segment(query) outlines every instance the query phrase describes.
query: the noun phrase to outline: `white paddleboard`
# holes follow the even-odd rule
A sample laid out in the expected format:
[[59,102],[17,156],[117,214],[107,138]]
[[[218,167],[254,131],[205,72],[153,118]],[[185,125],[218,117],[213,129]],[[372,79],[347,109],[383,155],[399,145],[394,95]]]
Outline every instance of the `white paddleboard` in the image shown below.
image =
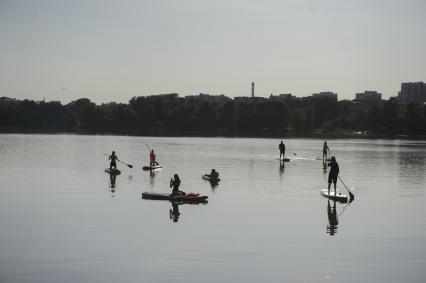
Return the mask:
[[334,193],[334,189],[331,188],[329,193],[327,189],[325,189],[321,190],[321,195],[330,199],[340,201],[347,201],[349,198],[350,197],[346,195],[341,193],[338,190],[336,194]]

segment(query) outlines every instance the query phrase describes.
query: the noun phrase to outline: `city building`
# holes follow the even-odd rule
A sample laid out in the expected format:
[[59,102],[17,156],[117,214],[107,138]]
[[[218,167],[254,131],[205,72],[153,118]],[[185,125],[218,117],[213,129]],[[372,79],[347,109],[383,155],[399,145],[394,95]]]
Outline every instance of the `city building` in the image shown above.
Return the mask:
[[252,82],[251,85],[251,97],[254,98],[254,82]]
[[335,93],[331,92],[318,92],[320,93],[316,93],[312,94],[313,97],[318,98],[324,97],[336,99],[337,101],[337,96],[339,96]]
[[426,102],[426,84],[422,82],[409,82],[405,83],[401,83],[401,89],[398,93],[398,95],[396,98],[397,102],[401,104],[406,104],[415,103],[422,104]]
[[382,94],[377,92],[378,91],[367,91],[367,90],[362,93],[356,93],[356,97],[354,101],[360,103],[364,103],[377,102],[382,100]]
[[289,99],[293,97],[295,97],[291,95],[293,94],[287,93],[288,94],[283,94],[275,95],[271,94],[269,98],[269,99],[273,101],[277,101]]

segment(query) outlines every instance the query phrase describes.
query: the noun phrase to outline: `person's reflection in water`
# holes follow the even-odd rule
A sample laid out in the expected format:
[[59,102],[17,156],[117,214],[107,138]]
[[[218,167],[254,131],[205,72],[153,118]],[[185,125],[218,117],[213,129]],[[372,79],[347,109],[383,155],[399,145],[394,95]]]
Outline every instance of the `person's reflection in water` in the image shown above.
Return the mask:
[[211,190],[214,194],[216,188],[218,187],[219,183],[216,179],[216,181],[214,180],[209,180],[209,182],[211,186]]
[[179,209],[179,204],[176,202],[172,202],[172,209],[169,210],[170,221],[171,219],[174,222],[178,222],[180,214]]
[[151,170],[150,173],[150,184],[151,188],[154,187],[155,181],[155,177],[156,173],[155,170]]
[[115,193],[116,180],[116,176],[118,175],[114,174],[110,174],[110,186],[111,190],[109,190],[113,193]]
[[335,235],[337,232],[338,220],[336,208],[336,201],[333,201],[333,207],[331,207],[330,202],[330,200],[328,200],[328,204],[327,208],[328,218],[329,223],[327,226],[327,233],[331,236]]
[[280,164],[279,168],[280,176],[282,176],[285,170],[285,163],[282,159],[282,162],[280,159]]
[[323,161],[323,174],[327,174],[327,162],[325,161]]

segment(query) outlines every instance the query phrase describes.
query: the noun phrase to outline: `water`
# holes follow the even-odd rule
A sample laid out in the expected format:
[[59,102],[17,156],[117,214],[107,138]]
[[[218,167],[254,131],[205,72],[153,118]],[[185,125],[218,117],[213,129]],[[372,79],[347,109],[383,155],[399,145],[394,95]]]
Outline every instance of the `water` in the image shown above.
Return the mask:
[[[425,203],[426,141],[344,139],[328,140],[329,145],[340,166],[342,181],[354,188],[355,200],[349,205],[336,203],[337,224],[333,216],[334,204],[320,195],[320,190],[326,187],[327,174],[322,167],[322,162],[313,158],[321,156],[322,140],[310,139],[289,139],[284,141],[292,161],[281,168],[277,159],[279,139],[207,138],[172,138],[62,135],[0,135],[0,266],[0,282],[273,282],[426,282],[426,207]],[[170,202],[143,200],[140,194],[145,191],[169,192],[168,182],[175,172],[182,178],[181,190],[209,195],[209,203],[205,205],[182,205],[173,207]],[[111,188],[111,178],[103,171],[108,165],[105,155],[115,149],[120,160],[133,165],[133,170],[119,163],[122,174],[117,176],[115,188]],[[153,176],[140,168],[148,163],[147,143],[157,151],[157,160],[165,167]],[[213,168],[218,169],[222,180],[216,188],[200,178],[201,174],[209,172]],[[346,192],[340,182],[337,189]]]

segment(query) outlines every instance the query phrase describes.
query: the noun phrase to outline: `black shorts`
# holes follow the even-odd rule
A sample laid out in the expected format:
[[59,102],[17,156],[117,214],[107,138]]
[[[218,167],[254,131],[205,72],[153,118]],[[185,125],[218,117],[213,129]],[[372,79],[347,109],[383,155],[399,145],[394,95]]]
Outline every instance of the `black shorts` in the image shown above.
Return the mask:
[[333,175],[329,174],[328,181],[328,183],[332,183],[336,184],[337,182],[337,175]]
[[117,165],[116,167],[116,162],[115,161],[111,161],[110,164],[110,168],[115,167],[116,169]]

